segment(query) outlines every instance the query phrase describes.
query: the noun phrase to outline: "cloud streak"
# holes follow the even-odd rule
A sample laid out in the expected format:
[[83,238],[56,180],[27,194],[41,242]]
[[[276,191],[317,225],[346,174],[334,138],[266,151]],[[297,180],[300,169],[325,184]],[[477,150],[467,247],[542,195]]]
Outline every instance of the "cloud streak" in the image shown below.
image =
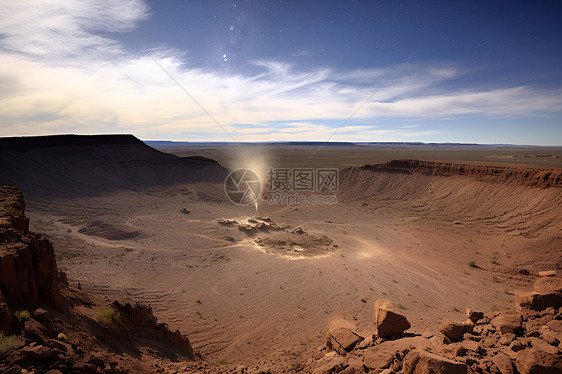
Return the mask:
[[[191,66],[183,51],[158,49],[144,53],[126,51],[109,33],[128,32],[149,15],[149,9],[142,1],[54,1],[38,2],[28,0],[15,2],[0,1],[0,136],[32,135],[58,133],[132,133],[144,139],[230,140],[154,62],[153,57],[208,111],[239,141],[288,140],[323,140],[376,90],[376,95],[333,140],[396,140],[442,133],[440,129],[412,128],[411,122],[455,116],[509,117],[522,115],[552,113],[562,110],[562,91],[521,86],[482,90],[472,87],[450,90],[442,87],[444,83],[462,74],[457,66],[442,64],[427,65],[407,64],[385,68],[343,71],[327,68],[304,70],[287,62],[266,60],[248,62],[262,70],[255,74],[232,74]],[[393,128],[375,128],[383,121],[402,120],[410,125]]]

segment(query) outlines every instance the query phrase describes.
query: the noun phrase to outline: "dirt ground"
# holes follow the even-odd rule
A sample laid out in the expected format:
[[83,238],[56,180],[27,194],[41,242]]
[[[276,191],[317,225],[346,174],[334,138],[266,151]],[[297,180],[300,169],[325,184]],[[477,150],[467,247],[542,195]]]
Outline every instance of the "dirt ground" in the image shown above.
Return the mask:
[[[368,190],[369,186],[341,185],[337,205],[270,205],[261,200],[257,206],[237,206],[226,200],[222,184],[192,184],[118,192],[86,198],[30,201],[27,210],[32,230],[44,234],[53,241],[59,267],[67,272],[71,283],[113,297],[151,304],[157,317],[188,336],[193,346],[210,362],[246,365],[279,371],[301,363],[325,343],[326,326],[331,318],[338,317],[357,321],[361,330],[372,331],[373,301],[384,295],[395,301],[408,317],[415,332],[436,331],[440,321],[447,319],[463,320],[465,307],[470,307],[487,312],[512,308],[514,289],[527,286],[536,271],[562,267],[561,225],[557,212],[562,202],[560,190],[498,185],[460,177],[400,176],[381,174],[377,192]],[[240,231],[239,224],[255,225],[261,222],[269,224],[249,231]]]

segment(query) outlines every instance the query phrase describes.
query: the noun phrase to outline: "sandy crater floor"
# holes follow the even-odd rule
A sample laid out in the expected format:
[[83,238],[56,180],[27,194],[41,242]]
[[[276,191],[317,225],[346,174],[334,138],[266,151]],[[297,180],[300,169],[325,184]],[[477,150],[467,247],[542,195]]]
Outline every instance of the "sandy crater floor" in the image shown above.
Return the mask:
[[[59,267],[68,272],[71,283],[80,282],[83,289],[106,292],[112,296],[151,304],[159,318],[188,335],[193,345],[211,362],[255,364],[261,368],[290,366],[310,356],[325,339],[325,329],[330,318],[338,316],[357,321],[361,330],[372,331],[373,302],[384,294],[401,305],[413,326],[412,331],[436,330],[440,319],[463,319],[466,306],[488,311],[512,307],[514,288],[526,285],[530,278],[516,272],[518,264],[529,262],[525,250],[537,240],[473,222],[456,222],[433,217],[411,203],[387,201],[380,204],[347,204],[288,207],[261,204],[257,213],[253,207],[241,207],[224,201],[202,201],[192,193],[197,186],[189,185],[46,203],[30,203],[28,210],[33,230],[44,234],[53,240]],[[238,229],[240,224],[256,225],[261,222],[271,226],[246,230]],[[468,261],[475,261],[478,267],[468,267]],[[220,219],[237,221],[221,225]],[[219,195],[222,186],[212,186]]]

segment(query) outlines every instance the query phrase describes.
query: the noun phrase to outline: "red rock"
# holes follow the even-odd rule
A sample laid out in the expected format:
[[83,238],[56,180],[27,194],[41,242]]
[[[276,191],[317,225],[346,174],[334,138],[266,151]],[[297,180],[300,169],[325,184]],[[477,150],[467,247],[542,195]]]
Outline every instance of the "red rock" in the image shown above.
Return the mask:
[[3,293],[2,293],[0,289],[0,332],[7,333],[9,332],[11,321],[12,319],[10,311],[9,311],[7,303],[5,301]]
[[122,322],[127,321],[127,325],[134,326],[137,334],[146,335],[150,335],[152,339],[157,338],[171,343],[178,347],[187,358],[194,359],[196,355],[187,337],[181,334],[178,330],[172,331],[163,323],[158,323],[154,315],[150,306],[137,303],[133,305],[129,303],[122,304],[117,301],[113,302],[114,308],[121,314]]
[[[551,277],[546,277],[538,278],[535,282],[533,288],[536,293],[541,294],[562,294],[562,277],[556,276]],[[556,306],[553,307],[557,308]]]
[[57,352],[51,348],[40,345],[29,345],[31,346],[26,346],[21,349],[21,352],[27,357],[33,360],[40,361],[47,361],[52,359],[56,356]]
[[78,362],[73,365],[72,370],[73,368],[73,372],[85,374],[96,374],[97,370],[97,366],[84,362]]
[[336,355],[336,352],[330,352],[320,359],[312,363],[310,368],[312,369],[311,372],[315,374],[322,374],[327,373],[338,372],[342,370],[346,360],[344,357]]
[[511,343],[516,337],[516,335],[512,333],[506,333],[502,335],[503,336],[499,339],[498,343],[502,345],[509,346]]
[[404,357],[403,367],[404,374],[424,374],[429,373],[452,374],[467,374],[467,365],[463,363],[451,360],[425,351],[417,350],[413,350]]
[[560,350],[556,347],[547,343],[547,342],[538,338],[532,337],[530,338],[531,346],[533,347],[550,354],[558,354]]
[[47,310],[41,308],[37,308],[33,313],[33,319],[37,321],[42,324],[45,328],[49,330],[53,328],[53,322],[49,313]]
[[63,310],[65,306],[60,295],[60,287],[57,277],[58,272],[53,248],[50,242],[38,235],[28,232],[28,220],[24,214],[25,205],[22,194],[17,188],[2,186],[0,190],[0,196],[3,200],[2,204],[5,209],[0,210],[0,228],[4,239],[0,245],[0,290],[7,305],[24,305],[45,303],[59,310]]
[[459,341],[463,339],[465,333],[468,333],[474,331],[471,325],[464,323],[448,321],[442,323],[439,327],[440,332],[444,335],[445,338],[452,342]]
[[515,374],[515,369],[511,359],[506,355],[502,353],[498,353],[497,355],[493,357],[492,361],[501,373],[502,374]]
[[560,374],[562,367],[562,357],[559,355],[552,355],[534,348],[518,351],[516,358],[516,367],[520,374]]
[[32,319],[29,320],[24,323],[24,334],[25,338],[31,341],[44,345],[47,340],[46,333],[47,335],[47,329],[43,325],[36,321]]
[[558,276],[550,276],[548,277],[543,277],[536,280],[534,284],[534,290],[531,292],[519,292],[516,296],[516,307],[519,309],[527,309],[541,311],[550,308],[558,308],[562,307],[562,278]]
[[371,350],[366,351],[364,357],[364,364],[369,370],[384,369],[388,368],[393,363],[394,359],[394,355],[389,352],[382,350],[377,350],[376,348]]
[[402,315],[398,312],[398,309],[391,300],[382,298],[376,301],[374,305],[375,312],[374,319],[378,335],[383,338],[390,337],[394,335],[398,335],[410,328],[410,324],[406,317]]
[[356,328],[353,323],[338,318],[330,321],[328,327],[328,340],[327,344],[329,348],[331,348],[342,354],[349,352],[360,342],[364,339],[355,332]]
[[497,316],[491,321],[492,324],[500,334],[515,333],[522,329],[522,318],[520,313],[516,311],[508,311],[501,313]]
[[469,308],[467,308],[466,311],[467,318],[474,323],[476,323],[485,316],[483,312],[474,311]]
[[470,340],[466,340],[461,343],[462,348],[463,347],[468,353],[468,351],[473,352],[478,354],[482,354],[484,353],[484,349],[478,344],[478,342]]
[[547,323],[547,326],[551,329],[556,332],[562,332],[562,321],[560,320],[552,320]]

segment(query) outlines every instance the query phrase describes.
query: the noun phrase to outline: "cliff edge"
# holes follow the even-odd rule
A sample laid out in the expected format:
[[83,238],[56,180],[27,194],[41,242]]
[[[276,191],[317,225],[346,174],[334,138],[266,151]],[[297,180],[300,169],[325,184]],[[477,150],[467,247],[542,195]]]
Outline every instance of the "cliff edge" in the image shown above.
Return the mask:
[[193,349],[188,338],[177,331],[171,331],[166,324],[158,322],[150,306],[114,301],[110,302],[101,295],[88,294],[81,290],[69,287],[65,274],[58,271],[53,246],[47,239],[29,231],[29,221],[25,215],[25,204],[22,193],[16,187],[0,186],[0,372],[18,373],[27,372],[72,373],[140,373],[170,370],[188,372],[213,372]]

